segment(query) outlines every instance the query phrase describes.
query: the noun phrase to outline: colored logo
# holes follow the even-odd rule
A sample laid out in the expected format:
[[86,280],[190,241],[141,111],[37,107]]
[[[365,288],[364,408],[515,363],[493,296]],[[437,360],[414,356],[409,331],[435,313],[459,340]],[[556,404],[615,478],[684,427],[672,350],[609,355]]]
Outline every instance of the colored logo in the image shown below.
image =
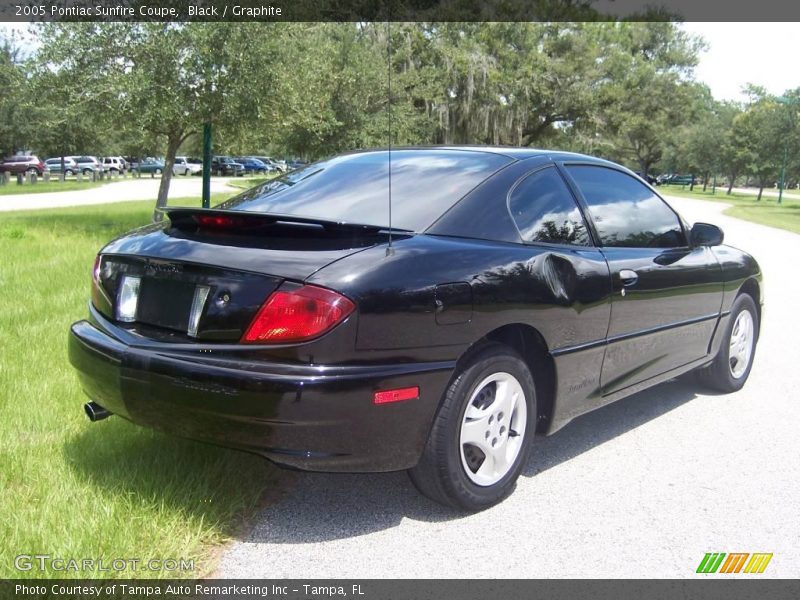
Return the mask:
[[767,566],[773,557],[773,553],[706,553],[704,557],[697,568],[696,572],[706,574],[718,573],[723,574],[732,574],[741,572],[751,574],[760,574],[764,572]]

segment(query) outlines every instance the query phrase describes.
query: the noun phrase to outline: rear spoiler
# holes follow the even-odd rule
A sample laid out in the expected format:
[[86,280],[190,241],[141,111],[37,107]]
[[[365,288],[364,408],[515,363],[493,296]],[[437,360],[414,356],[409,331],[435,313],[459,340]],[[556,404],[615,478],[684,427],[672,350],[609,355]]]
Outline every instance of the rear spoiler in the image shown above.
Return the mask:
[[317,227],[332,233],[343,233],[369,235],[373,235],[384,232],[407,234],[414,233],[409,230],[373,225],[353,223],[281,214],[215,209],[181,208],[166,209],[166,214],[170,220],[173,228],[186,231],[195,231],[199,229],[247,231],[267,227],[271,225],[280,224]]

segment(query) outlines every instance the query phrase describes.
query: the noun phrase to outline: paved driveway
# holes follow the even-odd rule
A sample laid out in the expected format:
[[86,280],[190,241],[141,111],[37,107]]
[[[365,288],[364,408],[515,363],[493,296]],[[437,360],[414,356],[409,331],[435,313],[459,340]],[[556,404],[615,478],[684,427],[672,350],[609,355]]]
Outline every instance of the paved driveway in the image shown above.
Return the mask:
[[800,235],[719,215],[725,205],[675,198],[674,205],[691,221],[712,221],[724,228],[727,242],[750,250],[761,263],[766,277],[766,317],[751,379],[743,390],[733,395],[707,395],[686,380],[671,381],[580,418],[553,436],[540,439],[513,496],[495,508],[470,516],[453,513],[417,495],[404,473],[372,475],[332,475],[283,472],[269,507],[259,515],[251,532],[225,552],[217,575],[229,577],[364,578],[407,577],[463,578],[604,577],[691,577],[705,552],[771,552],[775,555],[763,576],[797,577],[800,570],[800,351],[798,322]]
[[[0,195],[0,211],[36,209],[108,203],[113,202],[143,200],[156,200],[160,179],[144,176],[139,179],[125,179],[88,189],[62,192]],[[201,197],[202,193],[202,177],[173,177],[170,187],[169,198]],[[214,178],[211,183],[211,193],[228,192],[234,189],[227,186],[227,180]]]

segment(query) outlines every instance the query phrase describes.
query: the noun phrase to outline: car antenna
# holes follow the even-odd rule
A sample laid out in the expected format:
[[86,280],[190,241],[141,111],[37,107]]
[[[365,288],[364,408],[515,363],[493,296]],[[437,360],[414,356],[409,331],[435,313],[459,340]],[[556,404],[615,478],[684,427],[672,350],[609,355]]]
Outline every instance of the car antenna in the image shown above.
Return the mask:
[[389,223],[388,237],[388,246],[386,252],[386,256],[394,255],[394,251],[392,247],[392,132],[393,109],[392,90],[392,51],[391,28],[391,3],[387,8],[387,51],[388,73],[388,136],[389,140],[388,149],[388,161],[389,171],[388,175],[389,191],[388,197],[389,203],[388,209],[389,209],[388,219]]

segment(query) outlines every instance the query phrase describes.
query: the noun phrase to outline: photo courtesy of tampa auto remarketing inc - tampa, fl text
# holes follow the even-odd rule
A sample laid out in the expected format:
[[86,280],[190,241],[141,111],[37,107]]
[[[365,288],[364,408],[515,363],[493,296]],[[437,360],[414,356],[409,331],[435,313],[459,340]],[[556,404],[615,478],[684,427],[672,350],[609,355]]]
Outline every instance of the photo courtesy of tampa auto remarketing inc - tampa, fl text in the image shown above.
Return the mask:
[[275,0],[0,0],[0,599],[49,599],[504,600],[508,598],[672,600],[797,600],[800,592],[800,347],[796,300],[800,293],[800,176],[800,5],[773,0],[723,5],[706,0]]

